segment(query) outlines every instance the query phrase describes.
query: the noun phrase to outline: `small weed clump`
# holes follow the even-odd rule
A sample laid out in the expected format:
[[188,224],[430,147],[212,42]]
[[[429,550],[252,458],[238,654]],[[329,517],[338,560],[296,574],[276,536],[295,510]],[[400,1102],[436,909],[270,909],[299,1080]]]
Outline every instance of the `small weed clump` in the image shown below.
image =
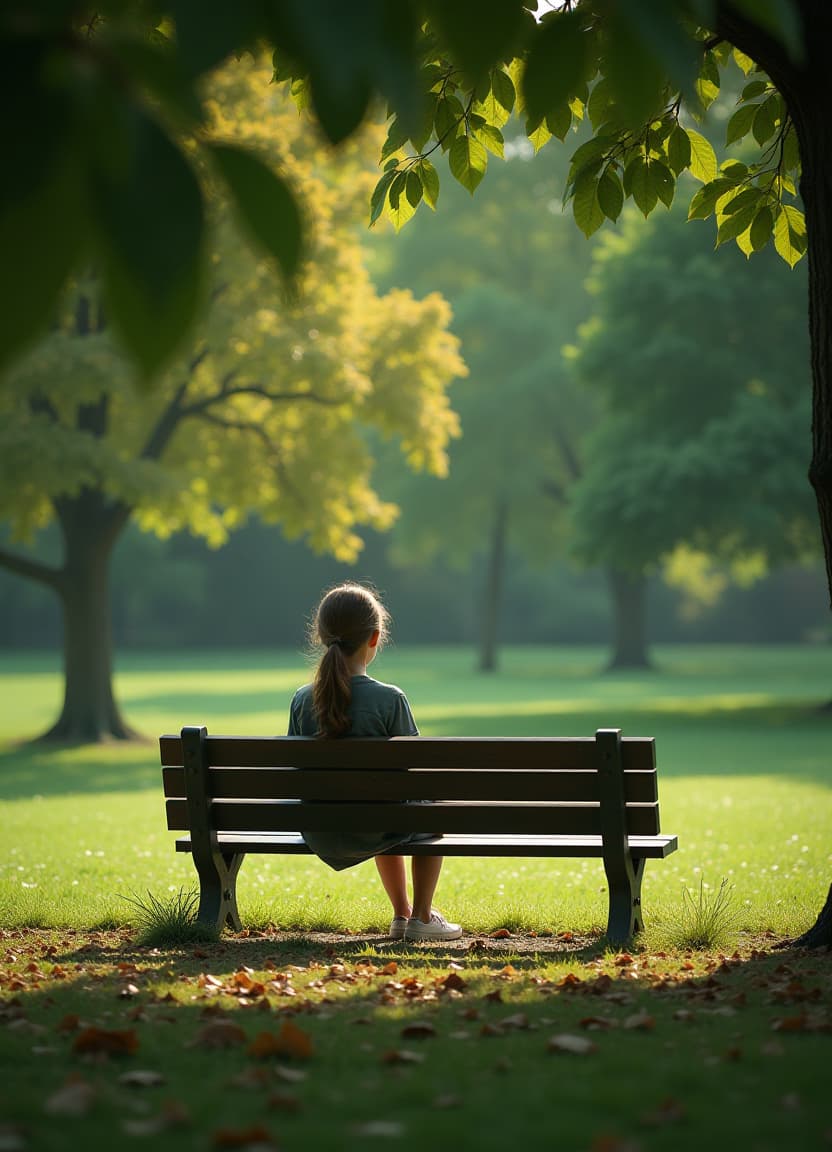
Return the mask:
[[215,941],[218,937],[216,930],[197,922],[196,917],[199,897],[197,891],[181,889],[166,899],[160,899],[148,890],[146,899],[133,894],[122,898],[132,904],[137,911],[135,915],[138,928],[137,944],[148,946],[179,946],[202,942]]
[[734,904],[734,891],[733,886],[723,877],[717,890],[713,892],[705,887],[704,879],[700,880],[698,897],[687,888],[683,889],[681,910],[672,920],[669,934],[673,944],[679,948],[696,949],[711,949],[726,944],[733,934],[739,913]]

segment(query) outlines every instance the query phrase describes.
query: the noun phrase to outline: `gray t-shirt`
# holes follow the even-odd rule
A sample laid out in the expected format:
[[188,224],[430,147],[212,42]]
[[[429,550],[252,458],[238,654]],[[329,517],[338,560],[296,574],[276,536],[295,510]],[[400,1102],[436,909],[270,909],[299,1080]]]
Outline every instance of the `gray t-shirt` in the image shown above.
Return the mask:
[[[351,729],[345,738],[411,736],[419,735],[407,698],[398,687],[378,681],[366,675],[352,676],[352,694],[350,707]],[[303,831],[302,835],[310,849],[334,870],[342,870],[371,858],[384,850],[400,846],[406,853],[406,845],[414,841],[433,838],[429,833],[373,832]],[[291,702],[288,736],[316,737],[318,729],[312,702],[312,684],[299,688]]]
[[[352,696],[350,706],[351,726],[347,737],[382,737],[419,735],[406,695],[396,686],[378,681],[366,675],[358,675],[351,678]],[[315,737],[319,731],[313,708],[311,683],[298,689],[291,703],[288,735]]]

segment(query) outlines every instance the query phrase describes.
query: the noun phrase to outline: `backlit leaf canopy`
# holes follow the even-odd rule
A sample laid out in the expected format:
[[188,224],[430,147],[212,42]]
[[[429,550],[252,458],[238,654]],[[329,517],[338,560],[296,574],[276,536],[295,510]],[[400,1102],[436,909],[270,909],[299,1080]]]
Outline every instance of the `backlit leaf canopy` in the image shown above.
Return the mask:
[[[472,192],[485,176],[488,155],[502,156],[507,118],[518,115],[535,152],[588,121],[598,148],[574,164],[565,195],[585,233],[619,214],[618,188],[646,214],[674,200],[676,181],[688,170],[703,184],[694,215],[714,215],[721,240],[732,239],[748,255],[769,243],[791,265],[807,248],[795,191],[801,167],[796,136],[780,95],[750,58],[713,34],[717,0],[556,0],[538,17],[534,0],[331,0],[200,4],[196,0],[106,1],[85,15],[55,0],[10,0],[0,15],[0,84],[13,115],[6,132],[0,214],[6,308],[0,324],[0,365],[7,363],[53,318],[60,291],[72,275],[93,262],[102,270],[107,313],[141,375],[151,379],[182,348],[206,304],[205,269],[211,242],[205,228],[208,172],[225,185],[257,246],[273,259],[296,290],[304,223],[292,187],[277,170],[266,176],[253,157],[215,152],[213,167],[206,156],[206,81],[215,67],[265,43],[273,50],[274,80],[287,84],[311,134],[310,116],[333,144],[343,147],[367,120],[387,117],[389,130],[380,150],[385,165],[366,218],[386,216],[400,229],[424,203],[434,208],[444,164]],[[735,64],[747,77],[728,127],[728,145],[743,148],[741,167],[719,160],[696,125],[705,108],[719,97],[722,75]],[[735,6],[798,60],[803,48],[794,0],[741,0]],[[754,186],[761,192],[756,212],[739,233],[723,225],[730,200]]]
[[[446,302],[435,293],[420,300],[403,290],[379,294],[371,283],[359,241],[381,128],[354,137],[337,157],[305,128],[285,92],[268,83],[269,68],[248,58],[213,73],[205,97],[204,144],[184,187],[205,186],[205,218],[175,242],[174,255],[187,251],[198,226],[210,240],[204,273],[208,311],[150,394],[137,394],[102,305],[105,290],[98,276],[79,277],[61,299],[58,322],[47,337],[10,369],[0,396],[0,515],[22,539],[53,518],[56,503],[90,488],[161,536],[188,529],[216,546],[251,514],[280,525],[288,536],[304,536],[312,547],[352,560],[360,548],[363,527],[388,528],[397,510],[376,491],[367,430],[390,440],[412,467],[440,474],[446,470],[448,441],[458,430],[446,389],[464,371]],[[287,300],[275,265],[245,241],[248,234],[280,225],[264,208],[278,178],[305,206],[306,253],[296,272],[297,292]],[[125,248],[137,263],[146,257],[124,239]]]

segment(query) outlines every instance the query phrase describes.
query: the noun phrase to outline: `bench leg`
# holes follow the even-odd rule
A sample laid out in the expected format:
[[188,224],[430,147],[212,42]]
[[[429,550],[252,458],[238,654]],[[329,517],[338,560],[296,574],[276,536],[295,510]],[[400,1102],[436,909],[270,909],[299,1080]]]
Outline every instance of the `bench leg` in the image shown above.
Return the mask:
[[643,921],[641,905],[641,887],[645,864],[645,857],[634,860],[627,854],[623,862],[623,867],[616,868],[613,876],[607,868],[609,888],[609,911],[606,935],[610,944],[618,945],[623,944],[635,934],[643,929]]
[[244,857],[244,853],[228,853],[212,852],[209,857],[201,860],[194,859],[200,882],[200,897],[197,922],[210,926],[220,933],[227,923],[235,931],[240,931],[242,926],[237,907],[236,896],[236,879]]

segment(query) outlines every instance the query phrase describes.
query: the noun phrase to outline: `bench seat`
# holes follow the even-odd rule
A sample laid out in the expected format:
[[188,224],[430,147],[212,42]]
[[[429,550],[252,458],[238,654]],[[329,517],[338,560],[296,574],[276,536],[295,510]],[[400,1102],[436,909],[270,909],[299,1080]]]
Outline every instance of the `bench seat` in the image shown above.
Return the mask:
[[199,921],[217,927],[242,927],[236,903],[237,874],[246,854],[309,855],[299,830],[368,832],[383,829],[444,835],[404,845],[406,855],[601,858],[609,889],[608,942],[619,945],[642,927],[641,886],[646,859],[662,859],[677,849],[677,838],[660,831],[654,739],[622,736],[618,729],[599,729],[593,737],[468,737],[316,740],[296,737],[209,736],[205,728],[184,727],[179,735],[159,738],[168,830],[187,833],[176,838],[176,850],[191,853],[200,883]]

